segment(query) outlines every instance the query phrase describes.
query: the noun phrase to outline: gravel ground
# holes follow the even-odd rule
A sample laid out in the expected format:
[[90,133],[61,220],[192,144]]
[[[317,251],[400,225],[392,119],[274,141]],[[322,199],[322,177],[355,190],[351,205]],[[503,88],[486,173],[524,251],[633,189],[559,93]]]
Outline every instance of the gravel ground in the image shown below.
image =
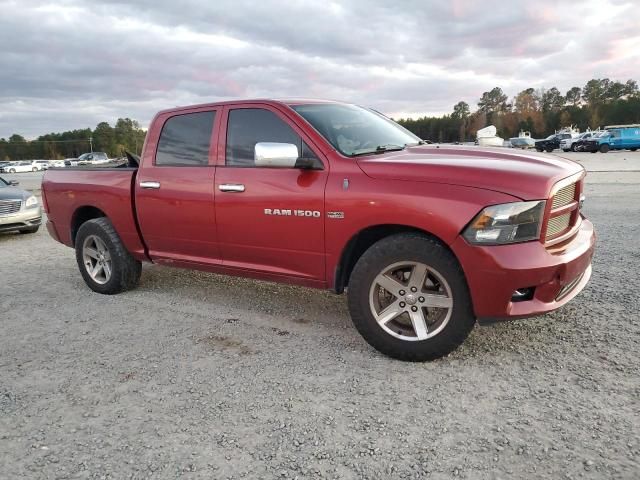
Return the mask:
[[427,364],[402,363],[379,355],[360,338],[348,318],[345,297],[318,291],[146,265],[139,289],[114,297],[97,295],[85,287],[76,269],[73,251],[52,241],[43,230],[32,236],[0,235],[0,478],[433,478],[623,478],[640,478],[640,418],[639,345],[640,193],[636,184],[590,184],[586,209],[600,236],[591,283],[577,299],[556,313],[539,318],[476,328],[465,344],[449,357]]

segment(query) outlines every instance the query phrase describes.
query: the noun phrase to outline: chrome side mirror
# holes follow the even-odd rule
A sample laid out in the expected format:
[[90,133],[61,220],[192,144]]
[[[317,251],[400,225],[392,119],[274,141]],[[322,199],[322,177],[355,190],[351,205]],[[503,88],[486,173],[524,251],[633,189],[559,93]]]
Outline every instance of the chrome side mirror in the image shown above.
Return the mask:
[[299,155],[298,148],[296,145],[288,143],[260,142],[254,146],[254,158],[256,167],[285,168],[295,168]]

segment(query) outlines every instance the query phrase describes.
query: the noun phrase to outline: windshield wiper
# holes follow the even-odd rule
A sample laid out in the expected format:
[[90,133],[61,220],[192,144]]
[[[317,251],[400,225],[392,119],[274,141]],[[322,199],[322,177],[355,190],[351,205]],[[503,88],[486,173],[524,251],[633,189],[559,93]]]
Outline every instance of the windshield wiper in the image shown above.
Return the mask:
[[399,151],[404,150],[406,146],[404,146],[393,144],[387,144],[385,145],[380,145],[373,149],[357,150],[351,153],[350,156],[355,156],[371,154],[377,154],[392,151]]

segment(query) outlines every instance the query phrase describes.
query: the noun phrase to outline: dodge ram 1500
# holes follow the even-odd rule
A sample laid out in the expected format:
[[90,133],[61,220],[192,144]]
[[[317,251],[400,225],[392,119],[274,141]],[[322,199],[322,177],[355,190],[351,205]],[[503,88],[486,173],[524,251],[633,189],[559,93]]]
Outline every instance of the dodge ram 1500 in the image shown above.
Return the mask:
[[96,292],[114,294],[134,287],[140,279],[142,262],[202,270],[346,292],[354,326],[373,347],[392,357],[417,361],[435,359],[450,352],[462,343],[476,323],[544,314],[560,307],[579,294],[590,278],[595,239],[593,225],[581,213],[585,172],[579,164],[556,156],[501,149],[455,146],[429,145],[382,114],[354,105],[334,102],[253,100],[210,104],[165,110],[157,114],[150,125],[140,160],[131,156],[129,168],[74,168],[48,170],[43,179],[43,201],[49,234],[75,251],[79,270],[87,285]]

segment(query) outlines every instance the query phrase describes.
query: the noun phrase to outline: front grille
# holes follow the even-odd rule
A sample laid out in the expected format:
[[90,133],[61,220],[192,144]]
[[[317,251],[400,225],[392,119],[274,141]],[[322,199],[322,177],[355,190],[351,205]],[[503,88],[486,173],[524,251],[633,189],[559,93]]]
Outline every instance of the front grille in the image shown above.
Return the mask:
[[568,228],[570,223],[571,216],[571,212],[549,219],[547,227],[546,238],[548,239],[562,232]]
[[577,183],[573,183],[562,188],[554,195],[552,202],[552,209],[560,208],[569,204],[575,200],[576,184]]
[[20,210],[22,202],[21,200],[0,200],[0,215],[7,215],[16,213]]

